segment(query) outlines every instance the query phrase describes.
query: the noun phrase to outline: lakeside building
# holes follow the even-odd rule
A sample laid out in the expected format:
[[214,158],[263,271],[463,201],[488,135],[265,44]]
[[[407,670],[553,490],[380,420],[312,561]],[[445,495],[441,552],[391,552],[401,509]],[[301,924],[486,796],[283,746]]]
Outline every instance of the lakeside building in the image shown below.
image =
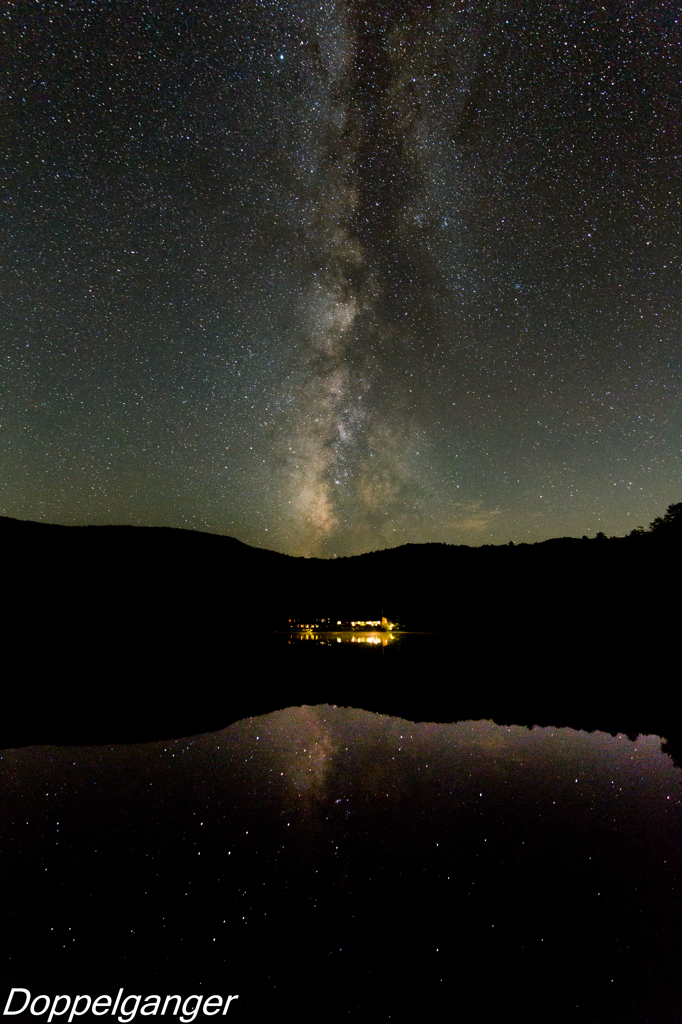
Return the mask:
[[291,631],[300,632],[352,632],[365,633],[381,631],[388,632],[397,628],[397,624],[389,621],[383,614],[380,618],[369,620],[354,620],[326,618],[298,618],[288,619],[288,627]]

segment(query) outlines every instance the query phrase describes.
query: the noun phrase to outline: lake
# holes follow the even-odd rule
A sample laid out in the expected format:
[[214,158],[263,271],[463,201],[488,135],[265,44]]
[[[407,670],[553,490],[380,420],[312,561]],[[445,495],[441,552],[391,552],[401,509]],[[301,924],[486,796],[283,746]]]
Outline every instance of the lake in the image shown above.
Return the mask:
[[324,1021],[615,1022],[674,1024],[682,1004],[681,873],[682,862],[681,772],[661,749],[661,738],[547,727],[500,726],[488,721],[418,724],[395,717],[323,704],[282,709],[215,732],[162,742],[98,747],[32,747],[1,751],[2,979],[5,990],[17,985],[37,993],[198,993],[239,993],[228,1019]]

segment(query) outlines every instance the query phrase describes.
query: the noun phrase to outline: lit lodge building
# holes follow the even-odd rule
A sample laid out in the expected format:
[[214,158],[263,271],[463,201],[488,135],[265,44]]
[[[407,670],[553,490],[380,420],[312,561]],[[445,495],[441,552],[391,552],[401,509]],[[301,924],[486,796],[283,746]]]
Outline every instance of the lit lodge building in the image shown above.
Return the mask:
[[287,620],[287,630],[291,635],[290,642],[311,641],[318,643],[361,643],[385,646],[396,638],[397,624],[390,621],[383,616],[373,620],[352,620],[328,618],[294,618]]

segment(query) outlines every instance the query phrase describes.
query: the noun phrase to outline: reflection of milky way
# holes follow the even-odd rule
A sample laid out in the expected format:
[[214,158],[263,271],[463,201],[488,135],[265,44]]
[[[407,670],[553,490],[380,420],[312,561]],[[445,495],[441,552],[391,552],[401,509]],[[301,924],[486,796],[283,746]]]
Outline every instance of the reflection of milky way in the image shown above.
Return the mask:
[[[106,978],[101,991],[131,991],[239,992],[242,1020],[288,1020],[293,996],[301,1021],[454,1019],[493,1024],[507,1020],[667,1024],[677,1020],[681,996],[682,829],[679,773],[655,736],[628,737],[551,728],[501,727],[490,722],[416,723],[354,709],[323,705],[296,707],[244,720],[218,732],[144,745],[3,750],[0,759],[3,924],[0,951],[13,983],[55,991],[84,991],[83,979]],[[587,1012],[565,1015],[559,1009],[584,1005]],[[418,1003],[417,1013],[405,1013],[405,999]],[[481,981],[489,987],[481,1012]]]
[[304,706],[274,713],[261,719],[253,720],[257,724],[259,736],[259,751],[264,750],[275,771],[277,765],[285,766],[279,775],[285,792],[297,798],[314,798],[319,800],[326,796],[326,782],[333,765],[336,749],[323,709]]

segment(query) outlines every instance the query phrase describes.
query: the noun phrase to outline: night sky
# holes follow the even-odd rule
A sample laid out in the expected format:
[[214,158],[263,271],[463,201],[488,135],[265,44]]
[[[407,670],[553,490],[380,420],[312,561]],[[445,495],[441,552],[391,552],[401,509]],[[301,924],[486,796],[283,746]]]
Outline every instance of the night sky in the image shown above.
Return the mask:
[[330,557],[423,541],[475,544],[628,532],[679,500],[679,389],[682,16],[674,0],[539,2],[188,2],[6,2],[2,12],[2,266],[0,515],[62,523],[127,523],[204,529],[288,553]]

